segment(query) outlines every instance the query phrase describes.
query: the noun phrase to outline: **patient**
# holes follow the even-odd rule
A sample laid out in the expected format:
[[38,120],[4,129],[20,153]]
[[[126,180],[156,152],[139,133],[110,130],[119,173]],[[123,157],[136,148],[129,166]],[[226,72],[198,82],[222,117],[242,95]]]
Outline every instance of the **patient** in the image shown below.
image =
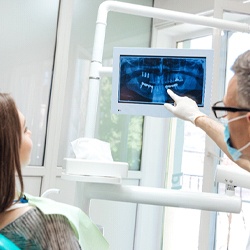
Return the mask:
[[[108,244],[96,227],[84,213],[78,208],[43,198],[32,197],[27,199],[23,192],[24,190],[21,168],[29,164],[32,148],[31,131],[27,128],[23,114],[17,109],[14,101],[9,94],[0,93],[0,233],[12,241],[21,249],[64,249],[62,250],[73,249],[108,249]],[[20,190],[17,190],[16,181],[16,174],[20,183]],[[68,208],[70,212],[70,219],[65,215]],[[80,220],[74,223],[74,219]],[[100,243],[96,244],[97,240]]]

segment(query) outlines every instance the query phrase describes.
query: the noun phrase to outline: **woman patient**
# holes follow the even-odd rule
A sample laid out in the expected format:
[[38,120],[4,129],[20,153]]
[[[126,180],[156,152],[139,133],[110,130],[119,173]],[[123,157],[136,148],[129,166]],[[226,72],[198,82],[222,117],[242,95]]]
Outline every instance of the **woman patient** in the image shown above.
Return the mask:
[[[71,219],[59,212],[44,212],[39,206],[33,205],[37,202],[31,202],[24,196],[23,192],[24,186],[21,172],[21,168],[29,164],[32,148],[31,131],[27,128],[24,115],[18,110],[12,97],[8,94],[0,93],[0,233],[12,241],[21,249],[54,249],[70,250],[75,249],[108,249],[108,244],[86,215],[81,213],[83,212],[72,206],[72,214],[76,213],[75,218],[80,221],[75,223],[85,228],[86,236],[88,230],[94,230],[94,234],[91,234],[92,239],[88,239],[94,243],[89,243],[79,239],[83,238],[79,229],[72,223]],[[64,210],[63,204],[52,201],[48,201],[50,206],[59,207],[53,210]],[[37,198],[42,207],[46,207],[46,203],[48,199]],[[16,181],[16,174],[20,183],[20,190],[17,190]],[[95,244],[96,240],[99,241],[99,246]],[[68,204],[64,206],[70,207]]]

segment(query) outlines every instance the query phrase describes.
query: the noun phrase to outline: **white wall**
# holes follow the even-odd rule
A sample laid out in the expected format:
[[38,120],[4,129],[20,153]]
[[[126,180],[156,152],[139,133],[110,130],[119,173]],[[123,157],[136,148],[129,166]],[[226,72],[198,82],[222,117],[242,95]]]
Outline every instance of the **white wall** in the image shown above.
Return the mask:
[[204,12],[209,10],[213,10],[213,6],[214,0],[191,0],[187,1],[181,0],[155,0],[154,3],[154,7],[183,12],[190,13],[194,14]]

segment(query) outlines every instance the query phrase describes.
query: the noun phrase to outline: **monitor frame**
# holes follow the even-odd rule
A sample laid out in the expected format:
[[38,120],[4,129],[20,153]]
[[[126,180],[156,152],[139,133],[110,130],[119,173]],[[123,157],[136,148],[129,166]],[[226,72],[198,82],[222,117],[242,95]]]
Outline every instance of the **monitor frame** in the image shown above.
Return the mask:
[[[173,100],[155,102],[153,101],[122,100],[120,92],[121,94],[121,58],[125,57],[136,58],[146,58],[148,59],[163,58],[168,60],[173,59],[186,60],[184,62],[195,59],[205,61],[204,71],[202,75],[203,83],[202,90],[198,90],[202,93],[202,100],[199,106],[200,111],[208,115],[211,110],[211,89],[212,83],[213,61],[213,50],[195,49],[186,49],[144,48],[120,47],[113,48],[113,61],[112,84],[111,112],[115,114],[140,115],[158,117],[173,117],[173,114],[165,109],[164,102],[168,102],[173,103]],[[150,85],[143,82],[143,86],[150,89]],[[186,94],[181,92],[181,90],[177,93],[182,96],[186,96]],[[170,98],[169,95],[164,92],[164,95]]]

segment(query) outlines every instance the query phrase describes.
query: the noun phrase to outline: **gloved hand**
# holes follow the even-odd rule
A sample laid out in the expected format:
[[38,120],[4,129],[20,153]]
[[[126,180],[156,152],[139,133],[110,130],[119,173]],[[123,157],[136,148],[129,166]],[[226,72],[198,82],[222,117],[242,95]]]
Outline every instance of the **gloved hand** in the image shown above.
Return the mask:
[[195,124],[195,119],[201,116],[206,116],[205,114],[200,111],[195,101],[188,97],[182,97],[175,94],[172,90],[168,89],[167,92],[174,101],[175,102],[175,106],[171,105],[173,104],[165,103],[164,106],[168,111],[172,112],[175,116],[184,120],[190,121]]

